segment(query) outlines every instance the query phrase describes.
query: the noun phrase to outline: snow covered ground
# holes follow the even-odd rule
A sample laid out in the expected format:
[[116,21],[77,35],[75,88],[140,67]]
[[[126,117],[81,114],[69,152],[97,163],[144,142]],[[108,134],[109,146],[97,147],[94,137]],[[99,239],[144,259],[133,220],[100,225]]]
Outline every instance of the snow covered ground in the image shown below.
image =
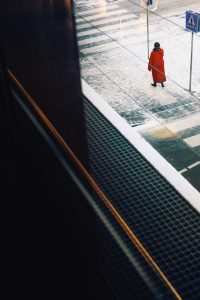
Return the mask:
[[[177,7],[176,11],[162,10],[162,3],[165,1],[157,1],[157,10],[150,10],[149,17],[150,51],[155,41],[159,41],[165,52],[165,67],[168,80],[165,91],[155,90],[150,85],[151,81],[151,75],[147,70],[148,57],[147,56],[147,37],[146,14],[146,7],[140,5],[139,1],[116,0],[111,2],[99,1],[75,1],[76,5],[77,19],[77,33],[80,50],[80,54],[85,55],[80,58],[82,75],[101,96],[106,97],[111,106],[121,114],[135,110],[138,107],[145,106],[146,110],[155,103],[166,104],[174,102],[184,98],[190,99],[191,95],[184,90],[189,89],[191,42],[191,32],[185,31],[185,9],[195,9],[196,2],[196,12],[199,5],[198,1],[190,1],[190,6],[182,8]],[[192,90],[195,96],[200,99],[200,34],[194,34],[194,41],[192,83]],[[137,124],[137,118],[132,117],[128,120],[131,125]],[[144,119],[149,120],[149,116],[144,112]],[[83,4],[87,6],[83,9]]]
[[[127,121],[129,125],[134,126],[146,139],[150,143],[179,171],[184,175],[190,165],[200,166],[200,41],[200,33],[194,34],[192,81],[192,93],[189,93],[190,64],[191,48],[191,33],[185,29],[185,10],[200,12],[199,0],[173,0],[155,0],[153,6],[149,7],[149,24],[150,52],[155,41],[159,41],[165,52],[165,67],[167,79],[165,88],[151,86],[151,73],[147,71],[148,58],[147,47],[147,10],[143,0],[75,0],[76,27],[80,56],[81,76],[105,101]],[[180,160],[181,155],[186,158],[183,164]],[[165,150],[171,146],[170,151]]]

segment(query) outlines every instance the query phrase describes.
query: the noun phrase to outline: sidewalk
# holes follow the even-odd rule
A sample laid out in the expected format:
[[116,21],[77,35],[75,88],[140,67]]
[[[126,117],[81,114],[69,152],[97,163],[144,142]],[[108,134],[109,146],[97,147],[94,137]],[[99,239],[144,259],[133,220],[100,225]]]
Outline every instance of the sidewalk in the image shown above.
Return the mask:
[[[200,170],[200,135],[200,100],[195,96],[169,80],[166,81],[164,89],[159,85],[155,88],[151,86],[152,79],[151,74],[147,69],[147,65],[143,62],[139,60],[130,53],[121,47],[117,47],[111,51],[104,52],[81,58],[81,74],[83,79],[123,118],[139,133],[168,161],[180,172],[186,177],[189,176],[183,170],[194,164]],[[200,191],[200,185],[196,179],[195,187]]]
[[198,52],[200,38],[199,34],[194,36],[194,47],[192,81],[192,93],[188,93],[190,68],[191,33],[185,30],[184,7],[167,10],[161,5],[156,12],[149,15],[150,51],[154,42],[158,40],[165,51],[164,60],[167,80],[163,89],[160,85],[155,88],[151,86],[152,80],[151,74],[147,69],[147,42],[146,13],[145,9],[126,1],[115,1],[115,3],[105,4],[100,8],[94,6],[89,9],[77,9],[77,35],[79,47],[81,71],[82,78],[136,131],[140,134],[179,172],[191,182],[195,182],[194,186],[200,191],[200,184],[197,179],[199,174],[188,176],[191,172],[200,168],[200,76]]
[[87,57],[81,59],[81,68],[82,78],[96,90],[120,115],[126,119],[131,126],[140,125],[152,122],[164,123],[198,113],[200,112],[200,101],[195,97],[168,79],[163,89],[159,86],[155,88],[151,86],[152,79],[151,74],[147,69],[147,65],[143,62],[140,61],[130,53],[124,49],[117,47],[116,49]]

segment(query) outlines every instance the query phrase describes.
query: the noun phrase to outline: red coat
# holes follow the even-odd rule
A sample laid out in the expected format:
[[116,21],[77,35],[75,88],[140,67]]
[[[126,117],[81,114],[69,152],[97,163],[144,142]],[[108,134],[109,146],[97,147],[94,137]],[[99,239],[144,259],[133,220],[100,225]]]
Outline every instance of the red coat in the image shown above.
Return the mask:
[[148,68],[149,71],[152,71],[152,74],[153,80],[156,84],[157,83],[165,82],[166,80],[164,66],[164,60],[163,58],[164,54],[164,50],[162,49],[158,49],[160,50],[152,50],[149,61]]

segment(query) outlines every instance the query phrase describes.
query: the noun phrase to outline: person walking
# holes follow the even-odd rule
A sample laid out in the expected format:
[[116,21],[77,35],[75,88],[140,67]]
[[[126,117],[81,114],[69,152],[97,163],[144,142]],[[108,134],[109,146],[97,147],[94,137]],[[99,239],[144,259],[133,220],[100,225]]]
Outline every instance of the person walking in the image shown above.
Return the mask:
[[151,53],[150,56],[148,66],[148,70],[153,72],[152,73],[153,82],[151,85],[155,87],[157,86],[157,83],[161,83],[161,86],[164,87],[164,82],[166,81],[164,64],[164,60],[163,58],[164,54],[164,50],[161,48],[160,47],[160,43],[156,42],[154,44],[154,48]]

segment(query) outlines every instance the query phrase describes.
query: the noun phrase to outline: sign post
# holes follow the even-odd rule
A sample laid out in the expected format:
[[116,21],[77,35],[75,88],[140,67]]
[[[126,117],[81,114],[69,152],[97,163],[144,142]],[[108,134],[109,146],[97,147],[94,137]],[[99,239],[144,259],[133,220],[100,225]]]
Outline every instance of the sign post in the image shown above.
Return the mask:
[[198,32],[199,31],[200,23],[200,14],[196,13],[192,11],[186,11],[186,29],[190,30],[192,35],[191,38],[191,50],[190,67],[190,71],[189,86],[189,90],[191,93],[192,76],[192,72],[193,54],[193,40],[194,32]]
[[147,0],[147,4],[146,2],[147,6],[147,48],[148,60],[149,58],[149,5],[153,5],[153,0]]
[[192,78],[192,68],[193,54],[193,37],[194,33],[192,30],[191,43],[191,51],[190,66],[190,73],[189,88],[190,93],[191,92],[191,88]]

